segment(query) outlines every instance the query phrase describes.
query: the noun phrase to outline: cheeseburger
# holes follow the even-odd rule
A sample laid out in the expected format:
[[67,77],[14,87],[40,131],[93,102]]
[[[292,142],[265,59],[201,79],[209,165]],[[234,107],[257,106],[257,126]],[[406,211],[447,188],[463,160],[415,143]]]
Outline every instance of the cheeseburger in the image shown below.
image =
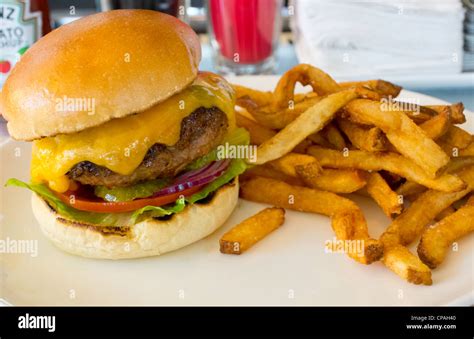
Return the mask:
[[219,152],[220,148],[248,144],[248,132],[235,127],[233,90],[221,76],[197,71],[201,56],[199,38],[190,27],[172,16],[145,10],[117,10],[89,16],[61,27],[42,38],[27,51],[12,71],[3,88],[0,104],[11,136],[16,140],[32,141],[31,182],[9,179],[8,184],[33,190],[32,207],[43,233],[64,251],[87,257],[112,259],[133,258],[157,255],[183,247],[208,235],[222,225],[232,212],[238,200],[238,175],[246,169],[243,159],[228,159]]

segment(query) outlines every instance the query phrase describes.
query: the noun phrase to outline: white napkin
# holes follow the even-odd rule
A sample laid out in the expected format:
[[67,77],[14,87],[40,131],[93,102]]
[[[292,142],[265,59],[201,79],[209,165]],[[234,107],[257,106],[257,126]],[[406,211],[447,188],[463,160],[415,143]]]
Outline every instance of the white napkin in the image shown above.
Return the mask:
[[402,1],[380,0],[375,1],[349,0],[293,0],[295,14],[291,19],[296,42],[296,51],[301,62],[314,64],[335,76],[354,75],[373,75],[417,73],[461,73],[463,54],[463,25],[464,11],[460,0],[418,0]]

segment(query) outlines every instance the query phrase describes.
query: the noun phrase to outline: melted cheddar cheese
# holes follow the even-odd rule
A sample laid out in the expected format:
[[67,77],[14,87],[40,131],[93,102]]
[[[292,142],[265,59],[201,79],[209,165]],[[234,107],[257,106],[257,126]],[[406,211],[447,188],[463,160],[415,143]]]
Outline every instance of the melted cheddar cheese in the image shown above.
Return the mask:
[[111,120],[101,125],[84,130],[77,133],[45,138],[34,141],[32,154],[31,173],[32,181],[36,183],[47,183],[51,189],[60,192],[67,191],[71,184],[66,174],[76,164],[83,161],[89,161],[97,165],[102,166],[122,175],[129,175],[140,165],[150,147],[156,143],[172,145],[179,141],[180,135],[181,121],[187,116],[200,107],[210,108],[217,107],[228,116],[230,130],[235,127],[233,91],[221,77],[210,73],[200,73],[195,82],[181,92],[143,112],[123,118]]

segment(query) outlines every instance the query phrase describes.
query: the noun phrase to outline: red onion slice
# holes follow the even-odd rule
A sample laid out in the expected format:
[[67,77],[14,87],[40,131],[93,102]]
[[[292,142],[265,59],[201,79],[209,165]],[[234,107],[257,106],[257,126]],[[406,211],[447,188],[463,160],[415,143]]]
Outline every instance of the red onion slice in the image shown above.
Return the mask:
[[197,175],[205,171],[213,165],[213,162],[210,163],[198,169],[193,170],[189,171],[177,178],[178,179],[181,181],[187,178],[189,178]]
[[157,192],[153,195],[154,197],[177,193],[196,186],[200,187],[205,185],[219,177],[226,170],[230,163],[229,159],[224,160],[216,161],[204,167],[204,169],[195,170],[190,176],[189,172],[177,178],[173,184],[162,189]]

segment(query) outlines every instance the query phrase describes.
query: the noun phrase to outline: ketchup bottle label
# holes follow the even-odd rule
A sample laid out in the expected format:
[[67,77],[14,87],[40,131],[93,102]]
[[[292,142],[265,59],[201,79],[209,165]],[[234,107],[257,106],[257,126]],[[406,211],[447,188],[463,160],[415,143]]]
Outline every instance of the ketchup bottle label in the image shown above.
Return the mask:
[[30,0],[17,1],[9,0],[3,0],[0,5],[0,87],[2,86],[16,62],[20,59],[21,55],[36,41],[42,36],[42,11],[30,12]]

